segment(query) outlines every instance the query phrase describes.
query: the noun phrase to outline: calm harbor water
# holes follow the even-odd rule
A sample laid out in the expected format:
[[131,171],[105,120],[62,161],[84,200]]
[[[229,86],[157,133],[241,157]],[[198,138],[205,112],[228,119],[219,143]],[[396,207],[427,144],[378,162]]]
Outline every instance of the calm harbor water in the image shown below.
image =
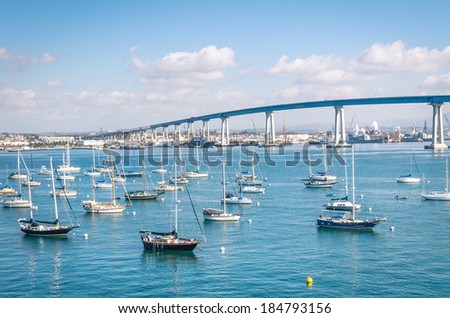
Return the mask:
[[[0,297],[280,297],[450,297],[450,202],[427,202],[419,197],[423,184],[397,184],[395,178],[409,172],[409,159],[411,150],[421,174],[425,173],[425,190],[443,190],[445,186],[445,161],[448,151],[436,153],[423,149],[423,143],[389,144],[355,145],[356,198],[363,205],[361,215],[386,216],[388,221],[375,227],[373,231],[354,232],[318,229],[315,223],[322,206],[332,195],[341,196],[345,193],[344,168],[335,160],[329,169],[337,174],[341,182],[332,189],[307,189],[300,180],[309,175],[309,168],[303,163],[288,167],[285,162],[294,160],[294,152],[302,153],[301,145],[270,150],[275,166],[260,163],[258,174],[267,178],[265,194],[247,194],[254,199],[253,205],[243,207],[244,217],[238,222],[220,224],[203,222],[202,207],[220,207],[221,189],[221,166],[211,167],[209,179],[190,180],[189,191],[207,241],[201,244],[191,253],[156,253],[144,249],[138,233],[141,228],[164,231],[171,230],[172,193],[166,193],[154,201],[136,202],[119,215],[86,214],[79,203],[91,195],[90,178],[80,173],[70,186],[79,191],[78,197],[70,200],[81,227],[70,232],[67,238],[43,238],[26,236],[19,230],[17,218],[29,217],[29,210],[1,208],[0,257]],[[179,228],[183,237],[202,237],[186,191],[179,194],[180,205]],[[35,214],[41,218],[52,217],[51,179],[36,174],[35,179],[43,182],[41,186],[32,190],[34,203],[39,207]],[[53,156],[56,164],[61,164],[64,150],[33,151],[33,167],[36,172],[42,164],[49,167],[49,155]],[[16,152],[0,152],[0,179],[5,185],[7,172],[16,171]],[[71,150],[71,164],[88,171],[92,165],[92,152],[88,150]],[[62,199],[58,199],[61,223],[68,223],[69,209]],[[240,156],[238,147],[232,152],[233,166],[228,168],[231,176],[237,168]],[[129,178],[126,184],[128,190],[138,189],[140,178]],[[96,198],[109,198],[110,190],[98,189]],[[321,158],[323,150],[311,147],[311,158]],[[130,167],[138,169],[138,157],[130,153]],[[160,175],[149,172],[156,167],[146,167],[154,184],[160,180]],[[31,167],[30,152],[22,152],[27,165]],[[313,287],[306,287],[305,280],[309,276],[314,279]],[[396,195],[406,196],[407,200],[395,200]],[[8,180],[9,184],[17,188],[16,180]],[[238,212],[240,207],[229,206],[230,210]],[[161,149],[154,149],[156,161]],[[263,154],[264,148],[256,148],[256,152]],[[119,184],[117,196],[123,197]],[[227,189],[233,190],[231,181]],[[209,169],[203,164],[201,170]]]

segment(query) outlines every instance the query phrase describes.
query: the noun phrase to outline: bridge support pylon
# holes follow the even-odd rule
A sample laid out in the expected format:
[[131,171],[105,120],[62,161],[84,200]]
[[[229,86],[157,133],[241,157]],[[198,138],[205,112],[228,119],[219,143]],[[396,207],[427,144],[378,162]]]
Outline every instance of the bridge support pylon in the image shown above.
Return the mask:
[[180,145],[181,139],[181,134],[180,125],[175,125],[174,128],[174,145]]
[[269,112],[266,112],[266,122],[265,141],[265,146],[271,146],[275,145],[276,138],[275,135],[274,115],[274,114],[273,110]]
[[335,112],[334,143],[334,147],[337,147],[348,146],[347,142],[346,138],[347,139],[345,127],[344,108],[343,106],[335,106]]
[[441,102],[439,103],[430,103],[433,107],[433,116],[432,139],[432,143],[429,145],[425,146],[425,149],[437,149],[435,150],[443,149],[447,149],[448,147],[444,142],[444,132],[443,128],[442,109],[443,103]]
[[209,124],[209,120],[205,120],[203,121],[202,136],[204,139],[205,137],[207,141],[210,141],[210,133]]
[[228,117],[222,117],[221,120],[221,145],[224,146],[228,146],[230,141],[229,138],[229,130]]

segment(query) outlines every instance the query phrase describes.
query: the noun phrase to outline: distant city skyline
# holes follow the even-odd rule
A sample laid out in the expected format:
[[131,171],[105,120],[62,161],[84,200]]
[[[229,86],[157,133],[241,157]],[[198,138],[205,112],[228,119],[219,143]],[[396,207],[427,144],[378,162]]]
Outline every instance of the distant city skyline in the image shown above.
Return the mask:
[[[444,34],[450,34],[450,23],[447,16],[450,6],[447,1],[381,1],[365,3],[353,0],[342,2],[321,0],[315,1],[193,1],[74,1],[41,0],[37,1],[1,1],[0,7],[0,109],[2,116],[1,131],[17,133],[67,132],[129,129],[161,122],[243,108],[298,102],[348,98],[450,94],[450,41]],[[425,105],[348,107],[345,114],[347,127],[378,122],[380,126],[422,127],[425,120],[431,125],[432,107]],[[334,109],[321,109],[275,112],[275,125],[278,132],[284,124],[290,129],[303,128],[331,129],[334,119]],[[265,120],[263,114],[231,118],[230,129],[264,128]],[[217,129],[221,123],[216,120],[211,122],[211,129]]]

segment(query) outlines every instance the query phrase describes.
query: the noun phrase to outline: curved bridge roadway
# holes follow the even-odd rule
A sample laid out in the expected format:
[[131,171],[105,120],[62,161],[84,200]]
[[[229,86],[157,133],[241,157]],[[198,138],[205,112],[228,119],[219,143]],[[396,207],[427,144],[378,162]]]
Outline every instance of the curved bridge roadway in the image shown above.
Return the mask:
[[433,134],[432,143],[426,148],[437,149],[447,148],[444,142],[442,111],[442,107],[445,102],[450,102],[450,95],[432,95],[427,96],[380,97],[374,98],[365,98],[316,101],[285,104],[256,107],[215,113],[207,115],[193,117],[172,121],[154,124],[144,127],[122,131],[124,133],[142,132],[148,130],[155,130],[158,128],[163,128],[163,132],[168,135],[167,130],[168,126],[174,126],[178,136],[180,133],[180,125],[188,123],[188,135],[192,127],[192,123],[198,121],[203,121],[203,133],[209,137],[209,120],[216,119],[221,119],[222,123],[222,133],[221,140],[223,146],[229,144],[228,118],[236,116],[246,115],[258,113],[266,113],[266,127],[265,142],[267,146],[275,142],[274,112],[279,111],[298,109],[311,108],[335,107],[335,115],[334,136],[336,146],[341,145],[346,143],[346,139],[344,113],[344,107],[353,106],[396,104],[414,104],[421,103],[433,106]]

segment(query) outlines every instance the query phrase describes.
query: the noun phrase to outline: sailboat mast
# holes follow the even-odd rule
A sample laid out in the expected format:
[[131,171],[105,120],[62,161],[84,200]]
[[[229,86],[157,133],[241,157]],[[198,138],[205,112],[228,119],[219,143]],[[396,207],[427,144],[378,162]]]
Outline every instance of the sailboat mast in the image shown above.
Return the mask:
[[[31,193],[30,178],[30,174],[27,167],[26,167],[26,164],[25,167],[27,170],[27,178],[28,192],[28,196],[30,204],[30,210],[31,218],[33,218],[32,209],[33,211],[32,197]],[[20,184],[20,180],[19,178],[19,182]],[[23,163],[25,164],[25,162]],[[23,161],[23,158],[22,159]]]
[[56,196],[55,185],[55,181],[53,168],[52,157],[50,157],[50,165],[52,184],[52,190],[54,195],[53,196],[55,212],[55,216],[57,224],[58,224],[58,220],[59,218],[58,213],[58,209]]
[[67,167],[70,167],[70,143],[68,140],[67,149],[67,161],[66,163]]
[[412,152],[410,152],[410,176],[412,176]]
[[[111,177],[112,193],[112,200],[113,204],[116,204],[115,197],[115,186],[114,182],[115,170],[115,164],[113,164],[112,167]],[[112,156],[110,158],[112,163]]]
[[175,180],[175,233],[178,233],[178,198],[177,191],[178,193],[177,184],[177,165],[176,160],[174,160]]
[[17,156],[18,175],[19,193],[21,196],[22,192],[21,179],[20,162],[20,151],[18,151]]
[[446,186],[445,191],[447,194],[448,190],[448,157],[446,157]]
[[225,181],[225,164],[226,163],[222,162],[222,186],[223,194],[223,212],[226,213],[226,198]]
[[348,163],[346,159],[345,162],[345,186],[346,196],[348,197],[349,192],[348,191],[348,171],[347,173],[348,167]]
[[200,172],[200,168],[199,153],[199,149],[198,151],[199,146],[195,146],[196,150],[196,156],[197,170],[198,174]]
[[146,180],[145,171],[144,160],[142,160],[142,174],[143,186],[143,190],[145,194],[146,192]]
[[92,177],[92,182],[91,187],[92,185],[92,199],[95,203],[96,198],[95,197],[95,184],[94,177],[92,174],[91,179]]
[[354,146],[352,146],[352,219],[355,220],[355,182],[354,165]]

